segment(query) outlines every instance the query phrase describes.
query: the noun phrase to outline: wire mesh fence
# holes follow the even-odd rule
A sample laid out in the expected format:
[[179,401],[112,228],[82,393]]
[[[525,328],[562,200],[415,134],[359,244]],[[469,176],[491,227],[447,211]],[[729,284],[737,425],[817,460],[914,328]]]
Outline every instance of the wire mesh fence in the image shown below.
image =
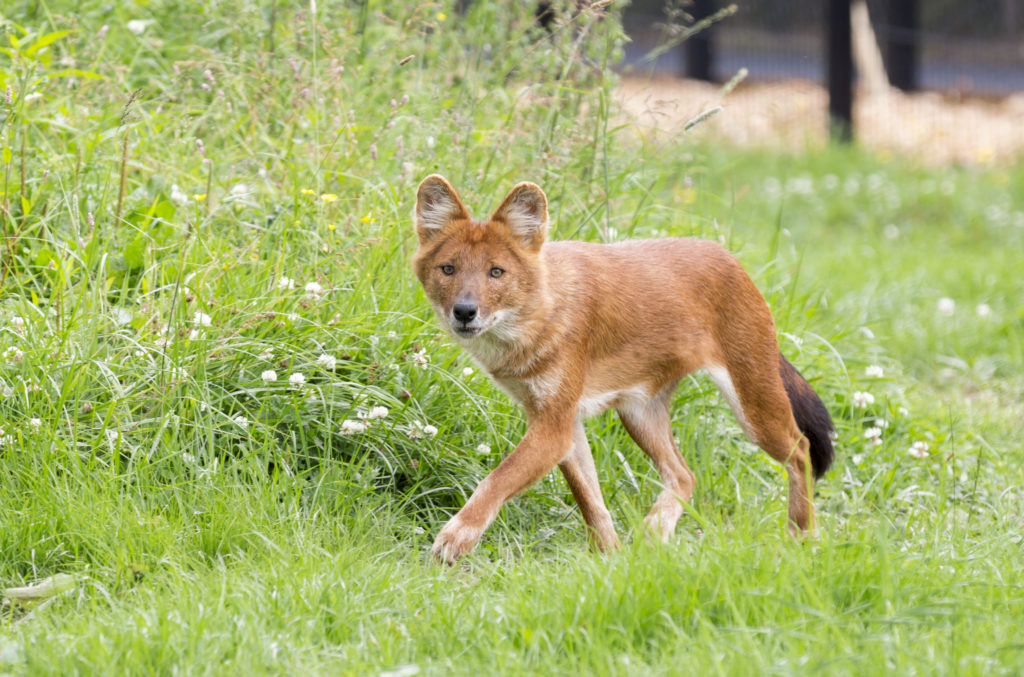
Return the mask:
[[[1024,90],[1024,0],[867,0],[872,27],[893,84],[900,84],[899,73],[894,72],[900,49],[913,49],[916,66],[913,83],[917,88],[960,91],[988,95]],[[720,0],[634,0],[625,11],[624,23],[633,43],[627,48],[626,63],[635,67],[645,66],[644,57],[658,45],[677,36],[698,17],[708,15],[734,4],[737,11],[709,27],[706,37],[710,45],[710,75],[713,80],[725,80],[744,67],[752,80],[806,79],[823,83],[827,70],[825,2],[799,2],[795,0],[737,0],[733,4]],[[660,55],[649,64],[658,72],[684,75],[693,56],[684,43]],[[907,8],[911,8],[911,26],[907,26]]]
[[[846,93],[844,125],[858,140],[885,153],[913,154],[928,162],[974,164],[1013,161],[1024,154],[1024,0],[867,0],[867,11],[854,0],[822,0],[818,2],[778,0],[633,0],[622,19],[632,43],[625,48],[623,97],[629,110],[654,127],[673,130],[676,121],[689,119],[705,105],[721,103],[727,108],[710,126],[715,137],[742,143],[775,143],[789,147],[823,140],[837,130],[837,101]],[[718,90],[741,70],[747,74],[743,84],[723,99]],[[691,32],[702,19],[712,24],[694,37]],[[853,74],[846,85],[835,80],[845,72]]]

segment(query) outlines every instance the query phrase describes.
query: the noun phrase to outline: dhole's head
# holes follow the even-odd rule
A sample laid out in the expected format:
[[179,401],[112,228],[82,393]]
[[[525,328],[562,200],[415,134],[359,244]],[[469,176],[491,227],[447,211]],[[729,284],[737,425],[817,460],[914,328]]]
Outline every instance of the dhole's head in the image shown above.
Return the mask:
[[415,272],[443,325],[459,337],[468,339],[492,331],[497,336],[513,334],[517,317],[534,305],[543,291],[543,272],[540,256],[548,225],[547,199],[539,187],[527,182],[516,185],[486,222],[473,220],[451,184],[440,175],[430,175],[418,187],[415,215],[415,226],[420,245],[413,259]]

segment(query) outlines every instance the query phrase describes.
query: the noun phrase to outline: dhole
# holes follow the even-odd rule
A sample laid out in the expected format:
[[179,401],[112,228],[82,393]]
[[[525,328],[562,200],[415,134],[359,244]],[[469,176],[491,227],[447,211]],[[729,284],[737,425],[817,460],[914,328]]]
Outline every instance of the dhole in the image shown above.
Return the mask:
[[694,490],[695,479],[673,442],[669,409],[672,393],[682,377],[699,368],[706,370],[732,408],[746,435],[786,468],[788,476],[788,517],[794,533],[814,527],[812,476],[819,477],[832,462],[831,419],[820,398],[779,351],[773,319],[763,297],[735,259],[715,242],[691,239],[668,239],[601,244],[571,241],[547,242],[547,198],[537,185],[525,182],[515,186],[487,221],[473,220],[449,181],[434,174],[419,184],[415,213],[419,247],[413,259],[414,270],[443,326],[526,411],[529,429],[522,441],[478,486],[466,504],[440,531],[431,551],[449,565],[472,548],[508,499],[525,490],[558,464],[598,547],[607,551],[619,542],[602,494],[581,420],[613,407],[632,438],[652,458],[665,486],[644,522],[663,540],[668,540]]

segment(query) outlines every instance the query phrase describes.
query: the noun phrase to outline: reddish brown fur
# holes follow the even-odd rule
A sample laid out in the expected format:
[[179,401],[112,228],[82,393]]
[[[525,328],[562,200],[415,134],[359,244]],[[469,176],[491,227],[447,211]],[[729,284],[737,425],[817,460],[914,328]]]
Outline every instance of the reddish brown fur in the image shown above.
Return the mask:
[[[421,244],[414,258],[414,269],[444,326],[526,411],[530,427],[524,439],[480,485],[465,506],[439,533],[433,552],[449,564],[471,548],[505,502],[559,465],[600,548],[616,547],[618,540],[599,487],[580,418],[613,406],[636,443],[652,457],[666,487],[648,516],[648,524],[667,540],[693,491],[694,479],[672,439],[668,407],[674,387],[683,376],[699,368],[708,368],[737,412],[747,434],[789,471],[789,520],[801,531],[815,526],[807,440],[796,424],[782,379],[774,324],[766,302],[735,259],[715,242],[689,239],[634,241],[606,245],[571,241],[544,243],[547,225],[546,199],[535,184],[518,184],[488,221],[473,221],[451,185],[435,174],[422,182],[417,200],[417,232]],[[456,304],[477,309],[469,325],[453,316]],[[471,324],[494,322],[473,336],[459,336],[455,330],[477,331]]]

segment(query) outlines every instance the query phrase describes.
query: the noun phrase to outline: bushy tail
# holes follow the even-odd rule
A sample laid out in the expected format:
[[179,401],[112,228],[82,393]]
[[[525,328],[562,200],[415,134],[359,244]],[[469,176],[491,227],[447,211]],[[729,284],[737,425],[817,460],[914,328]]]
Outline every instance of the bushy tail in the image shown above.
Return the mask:
[[832,440],[833,424],[828,411],[821,399],[797,370],[780,352],[779,370],[791,405],[796,423],[809,442],[810,459],[815,478],[822,477],[834,460],[834,451]]

